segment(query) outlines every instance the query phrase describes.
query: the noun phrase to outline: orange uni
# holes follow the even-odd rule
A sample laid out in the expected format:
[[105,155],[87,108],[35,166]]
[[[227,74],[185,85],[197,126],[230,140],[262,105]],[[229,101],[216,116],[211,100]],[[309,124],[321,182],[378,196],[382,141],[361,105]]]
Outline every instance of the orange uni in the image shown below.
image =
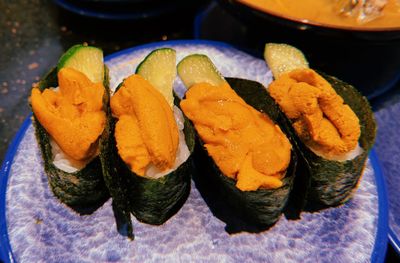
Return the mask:
[[270,189],[282,186],[281,180],[290,161],[291,146],[288,140],[279,127],[272,122],[266,115],[254,109],[235,93],[227,83],[217,87],[206,83],[201,83],[193,86],[187,91],[185,99],[181,101],[181,107],[185,114],[194,124],[196,129],[204,143],[206,149],[224,175],[237,180],[236,186],[243,191],[254,191],[261,187]]
[[149,164],[153,164],[162,171],[171,168],[174,164],[179,141],[178,129],[174,118],[173,111],[161,93],[157,90],[147,81],[139,75],[135,74],[125,79],[120,89],[115,93],[110,102],[113,115],[118,119],[115,129],[115,136],[117,144],[118,152],[123,161],[129,165],[132,171],[139,175],[143,176]]
[[269,90],[270,94],[277,102],[288,117],[293,121],[293,125],[300,138],[307,144],[313,148],[324,153],[329,156],[340,155],[348,152],[356,148],[360,134],[360,130],[359,119],[349,106],[345,104],[343,100],[326,80],[311,69],[298,69],[283,75],[269,85]]
[[104,129],[106,117],[103,108],[103,102],[104,88],[102,83],[93,83],[82,73],[72,68],[62,68],[58,73],[59,90],[47,89],[42,92],[37,88],[32,88],[31,99],[31,105],[36,118],[66,154],[76,160],[87,160],[95,154],[97,146],[97,140]]

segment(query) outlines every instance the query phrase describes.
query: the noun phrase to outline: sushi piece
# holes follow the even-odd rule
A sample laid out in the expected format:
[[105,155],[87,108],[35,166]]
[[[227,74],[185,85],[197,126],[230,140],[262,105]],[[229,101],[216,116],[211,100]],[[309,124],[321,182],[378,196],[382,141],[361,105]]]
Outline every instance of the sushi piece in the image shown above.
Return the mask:
[[61,58],[56,68],[52,69],[32,90],[30,102],[33,113],[33,121],[36,136],[41,152],[49,184],[55,196],[64,203],[70,206],[83,208],[103,202],[109,195],[104,183],[99,156],[99,139],[103,133],[106,121],[106,116],[105,112],[109,97],[108,80],[107,70],[103,62],[103,54],[101,49],[84,45],[74,45]]
[[188,90],[180,104],[184,113],[193,123],[202,147],[202,151],[208,165],[212,167],[210,177],[216,181],[224,199],[233,208],[237,215],[245,221],[260,227],[266,227],[275,223],[279,218],[287,202],[292,187],[297,158],[290,141],[279,125],[286,125],[280,121],[284,119],[279,109],[272,99],[266,96],[265,88],[257,82],[241,79],[223,78],[209,58],[205,55],[196,54],[185,57],[178,65],[178,73]]
[[366,98],[361,95],[354,87],[336,78],[310,69],[304,55],[294,47],[284,44],[267,44],[265,50],[265,58],[274,75],[275,79],[268,87],[268,91],[288,118],[292,127],[298,149],[308,173],[303,179],[307,181],[306,198],[309,206],[321,205],[326,206],[335,206],[347,201],[356,187],[361,176],[370,150],[374,142],[376,130],[376,126],[370,106]]
[[111,99],[107,127],[107,132],[110,138],[102,147],[105,154],[101,155],[104,162],[103,168],[106,183],[114,200],[127,217],[131,213],[140,221],[148,224],[159,225],[164,223],[180,209],[186,200],[190,191],[192,164],[190,157],[194,147],[194,133],[189,122],[185,119],[178,107],[173,105],[173,82],[176,76],[176,57],[174,49],[165,48],[152,51],[138,67],[136,73],[128,77],[119,85]]

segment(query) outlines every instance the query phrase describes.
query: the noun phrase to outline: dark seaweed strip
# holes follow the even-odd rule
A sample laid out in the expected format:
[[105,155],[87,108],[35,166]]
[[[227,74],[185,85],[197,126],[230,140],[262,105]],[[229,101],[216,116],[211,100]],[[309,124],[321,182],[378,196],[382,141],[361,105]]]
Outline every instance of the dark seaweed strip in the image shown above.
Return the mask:
[[305,145],[291,128],[291,132],[296,140],[299,154],[306,168],[302,171],[306,173],[299,175],[305,181],[301,187],[306,193],[307,197],[307,209],[313,210],[318,209],[324,206],[335,206],[343,203],[350,199],[353,191],[356,187],[359,180],[362,174],[368,154],[374,142],[376,131],[376,125],[373,114],[367,99],[360,94],[354,87],[336,78],[320,73],[324,78],[328,80],[336,91],[352,109],[356,114],[360,121],[361,133],[359,143],[363,149],[363,153],[351,160],[340,162],[325,159],[315,154]]
[[[191,178],[193,168],[191,156],[174,171],[158,179],[150,179],[139,176],[131,172],[129,178],[130,183],[128,185],[131,193],[130,198],[134,202],[131,202],[131,211],[139,221],[155,225],[159,225],[164,223],[180,209],[186,200],[190,192]],[[195,137],[194,128],[185,116],[184,131],[186,144],[191,154],[193,152],[195,143]],[[129,168],[124,164],[121,164],[127,169]]]
[[119,168],[117,168],[118,158],[117,152],[115,149],[115,145],[114,132],[115,124],[111,114],[111,110],[108,104],[107,115],[107,121],[105,130],[102,136],[105,137],[101,140],[100,149],[100,155],[105,183],[113,200],[113,207],[117,217],[118,215],[117,221],[121,220],[123,226],[117,226],[120,233],[124,229],[121,228],[126,228],[126,235],[131,238],[134,239],[132,222],[130,218],[129,205],[130,201],[128,196],[126,184],[127,184],[127,180],[124,175],[119,173]]
[[[108,192],[104,184],[99,156],[94,158],[89,164],[79,171],[72,173],[68,173],[61,170],[54,166],[50,142],[50,136],[34,116],[34,121],[35,133],[41,152],[44,163],[44,168],[47,175],[49,184],[55,196],[64,203],[74,208],[80,213],[81,208],[86,208],[90,206],[98,206],[108,198]],[[39,89],[42,91],[50,87],[58,87],[57,73],[54,67],[39,83]],[[106,89],[103,104],[107,106],[108,100],[108,71],[105,67],[105,80],[104,84]]]
[[[192,124],[188,118],[182,112],[184,119],[184,130],[183,130],[185,137],[185,141],[187,145],[190,152],[191,153],[193,153],[195,147],[196,137],[196,132],[193,125]],[[180,106],[180,102],[181,100],[178,95],[174,92],[174,105],[175,105],[181,110]]]
[[[111,112],[109,112],[108,124],[110,135],[108,145],[105,145],[107,152],[108,164],[104,168],[109,171],[104,173],[106,183],[114,200],[126,214],[128,210],[140,221],[145,223],[157,225],[163,224],[166,221],[180,209],[188,197],[190,190],[190,184],[192,169],[192,162],[190,157],[174,171],[158,179],[152,179],[139,176],[132,172],[119,156],[117,152],[115,137],[113,136],[116,122],[117,120],[111,116]],[[190,123],[185,118],[185,126],[184,130],[186,143],[192,154],[194,147],[194,133]],[[112,171],[107,167],[113,167]]]
[[363,96],[360,92],[351,85],[344,82],[334,77],[321,73],[320,73],[324,78],[328,80],[339,95],[344,99],[345,103],[349,105],[359,118],[361,127],[361,134],[359,142],[362,147],[368,151],[371,149],[374,143],[377,129],[376,124],[373,113],[367,98]]
[[[216,191],[220,193],[223,200],[233,208],[234,214],[246,222],[264,228],[273,224],[278,220],[287,203],[295,175],[297,157],[294,148],[291,152],[291,161],[285,176],[282,180],[283,186],[276,189],[259,189],[256,191],[241,191],[236,186],[236,181],[224,175],[217,166],[209,155],[204,147],[200,147],[199,160],[196,164],[207,167],[205,171],[209,173],[200,175],[200,177],[210,177],[206,180],[212,180],[211,184],[215,183],[217,186]],[[257,82],[248,80],[233,78],[226,78],[233,90],[251,106],[269,116],[269,118],[282,127],[287,125],[285,118],[274,101],[270,98],[265,90],[264,86]],[[226,222],[229,228],[231,218],[224,217],[219,218]],[[245,227],[239,231],[254,231]],[[214,214],[222,214],[225,212],[215,211]],[[291,136],[286,135],[292,142]],[[284,133],[288,129],[282,129]],[[204,196],[206,191],[202,191]],[[200,142],[201,146],[204,143]]]
[[[130,208],[130,201],[127,190],[127,178],[122,174],[118,173],[117,163],[119,158],[116,150],[114,134],[115,128],[115,121],[112,116],[110,105],[108,102],[106,111],[107,115],[107,120],[105,130],[100,145],[100,156],[105,184],[113,200],[112,205],[117,224],[117,230],[123,235],[125,235],[134,240],[133,226],[131,221]],[[116,91],[122,86],[123,82],[118,85],[115,91]]]
[[139,221],[146,223],[157,225],[163,224],[166,221],[180,209],[188,197],[190,190],[190,183],[192,168],[191,163],[191,159],[189,159],[184,163],[175,171],[159,179],[149,179],[138,176],[131,176],[128,186],[131,194],[130,197],[135,202],[131,202],[131,211]]

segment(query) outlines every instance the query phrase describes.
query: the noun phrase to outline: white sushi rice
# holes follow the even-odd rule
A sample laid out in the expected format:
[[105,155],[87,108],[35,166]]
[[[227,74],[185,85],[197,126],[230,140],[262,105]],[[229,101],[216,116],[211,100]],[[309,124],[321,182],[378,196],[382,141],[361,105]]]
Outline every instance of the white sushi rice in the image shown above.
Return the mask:
[[359,155],[364,151],[362,147],[358,143],[356,147],[356,148],[349,152],[341,155],[328,155],[309,146],[308,147],[309,149],[317,155],[325,159],[335,161],[339,161],[341,162],[351,160],[355,158]]
[[[167,174],[175,170],[183,163],[189,158],[190,152],[186,144],[184,132],[183,133],[184,125],[184,119],[183,115],[181,111],[178,107],[174,106],[174,116],[178,127],[179,133],[179,146],[177,152],[174,166],[170,169],[163,171],[157,170],[159,169],[152,164],[149,165],[147,171],[146,169],[145,177],[156,179],[162,177]],[[92,160],[96,157],[99,153],[98,153],[89,160],[81,161],[77,161],[73,159],[66,155],[55,141],[50,137],[50,142],[52,150],[53,158],[53,164],[59,169],[66,172],[71,173],[78,171],[82,169]]]
[[83,161],[78,161],[71,158],[67,155],[66,155],[55,141],[51,138],[50,137],[50,142],[52,151],[53,159],[53,164],[59,169],[68,173],[73,173],[78,171],[82,169],[91,161],[96,157],[98,156],[98,152],[91,158],[87,160]]

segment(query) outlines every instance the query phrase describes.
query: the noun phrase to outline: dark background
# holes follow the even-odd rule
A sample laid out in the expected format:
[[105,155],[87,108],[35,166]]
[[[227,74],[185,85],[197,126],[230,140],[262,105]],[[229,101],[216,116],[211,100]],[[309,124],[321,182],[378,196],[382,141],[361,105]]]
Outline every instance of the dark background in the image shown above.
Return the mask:
[[23,121],[30,113],[28,102],[31,86],[41,78],[51,67],[55,66],[61,54],[72,45],[85,42],[102,48],[105,55],[133,46],[149,42],[176,39],[185,39],[192,38],[193,19],[195,10],[187,8],[187,12],[179,15],[179,19],[171,19],[171,15],[143,21],[105,21],[77,16],[60,9],[51,1],[40,0],[26,1],[8,1],[0,0],[0,45],[1,49],[0,62],[0,160],[3,160],[7,147]]
[[[85,42],[102,48],[105,55],[130,47],[151,42],[175,39],[188,39],[193,38],[195,33],[197,36],[229,41],[236,38],[236,44],[245,44],[249,47],[246,51],[253,53],[248,39],[238,40],[230,30],[218,31],[218,27],[213,27],[213,23],[220,22],[222,26],[231,26],[236,28],[236,33],[245,34],[247,29],[238,21],[218,7],[213,9],[211,20],[203,23],[206,27],[200,32],[194,32],[193,27],[195,15],[206,7],[206,1],[190,1],[192,6],[186,6],[177,13],[171,13],[155,18],[131,21],[118,21],[94,19],[73,14],[61,9],[51,1],[39,0],[24,1],[20,0],[12,1],[0,0],[0,123],[0,162],[4,157],[8,146],[24,120],[30,115],[28,100],[32,84],[36,82],[52,67],[56,64],[61,54],[72,45]],[[389,244],[386,262],[400,262],[400,259]]]

